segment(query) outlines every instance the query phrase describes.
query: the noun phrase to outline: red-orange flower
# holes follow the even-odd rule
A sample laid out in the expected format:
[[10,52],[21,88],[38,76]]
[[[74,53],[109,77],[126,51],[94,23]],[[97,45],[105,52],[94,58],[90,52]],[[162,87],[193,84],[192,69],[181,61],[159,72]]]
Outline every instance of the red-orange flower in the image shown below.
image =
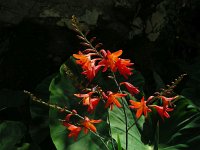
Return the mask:
[[97,123],[99,123],[103,120],[92,120],[94,119],[91,120],[87,117],[85,117],[83,122],[81,122],[81,124],[84,128],[84,133],[87,134],[88,132],[88,130],[90,130],[94,132],[96,132],[96,127],[92,124]]
[[69,124],[71,116],[77,114],[77,111],[76,110],[72,110],[72,113],[66,115],[65,119],[63,123],[64,126],[68,127],[70,124],[70,122]]
[[71,124],[69,124],[68,129],[69,131],[70,129],[70,132],[68,136],[69,137],[74,137],[75,142],[76,141],[79,134],[81,132],[82,128]]
[[103,50],[102,50],[105,56],[104,56],[105,58],[99,62],[99,65],[104,66],[103,72],[104,72],[109,68],[110,68],[112,72],[116,72],[117,68],[116,66],[116,62],[117,62],[119,58],[118,58],[122,53],[123,51],[121,50],[117,51],[113,53],[112,53],[108,50],[107,49],[107,53]]
[[71,116],[77,114],[76,110],[72,110],[72,113],[66,115],[65,120],[63,123],[64,127],[65,125],[69,131],[70,129],[70,132],[68,136],[69,137],[74,137],[74,141],[75,139],[76,141],[79,134],[80,133],[82,128],[71,124],[70,122],[69,124]]
[[81,65],[83,69],[86,69],[87,67],[90,63],[91,59],[90,55],[84,55],[81,51],[80,53],[80,50],[78,54],[73,54],[73,57],[77,59],[76,62],[77,64]]
[[132,63],[131,63],[129,59],[121,59],[119,58],[115,65],[116,65],[117,68],[120,74],[124,76],[124,78],[128,79],[128,76],[132,75],[132,71],[133,69],[128,66],[132,66],[134,64]]
[[83,70],[82,74],[86,76],[89,80],[90,81],[92,81],[94,77],[95,77],[101,66],[102,65],[97,65],[97,66],[95,65],[96,61],[98,61],[100,58],[91,59],[91,56],[97,55],[94,53],[83,54],[83,53],[79,51],[79,53],[77,54],[73,54],[73,57],[77,59],[76,62],[77,64],[81,65],[81,66]]
[[116,72],[118,70],[120,74],[121,74],[126,78],[132,74],[132,68],[130,68],[128,67],[133,65],[133,63],[131,63],[129,59],[124,59],[118,58],[122,53],[124,51],[120,50],[116,51],[117,52],[111,53],[108,49],[107,52],[105,50],[101,50],[102,53],[104,58],[98,63],[99,64],[97,65],[104,66],[103,72],[104,72],[109,68],[110,68],[112,72]]
[[150,110],[146,105],[146,100],[145,102],[144,97],[142,97],[141,102],[135,102],[137,101],[129,100],[129,101],[131,104],[129,107],[133,109],[136,109],[137,110],[136,114],[136,118],[140,118],[143,113],[146,118],[149,111],[150,112],[151,112],[151,108]]
[[170,115],[168,113],[169,111],[173,111],[173,108],[165,108],[161,106],[154,105],[150,105],[150,106],[155,108],[162,119],[164,120],[164,118],[170,118]]
[[90,112],[93,112],[97,105],[100,99],[101,98],[95,97],[92,98],[92,94],[95,92],[90,92],[86,94],[73,94],[77,97],[80,98],[82,98],[83,104],[83,105],[88,106],[88,110],[86,111]]
[[117,99],[118,98],[120,98],[125,96],[128,94],[115,93],[109,92],[109,95],[107,97],[107,101],[105,107],[106,108],[108,108],[110,106],[111,111],[113,108],[114,103],[118,108],[122,107],[120,103]]
[[139,93],[141,91],[137,90],[139,89],[137,88],[130,83],[128,82],[121,82],[120,85],[125,85],[125,86],[129,92],[130,94],[134,95]]
[[85,70],[81,73],[84,75],[88,78],[89,81],[92,81],[96,75],[99,70],[101,66],[100,65],[96,66],[95,65],[95,60],[91,60],[89,64],[88,62],[88,65],[84,67],[86,68],[82,69]]
[[161,101],[162,99],[164,109],[167,108],[167,107],[172,105],[171,102],[171,101],[176,99],[178,97],[175,97],[177,96],[168,98],[164,96],[159,96],[160,99],[161,97]]

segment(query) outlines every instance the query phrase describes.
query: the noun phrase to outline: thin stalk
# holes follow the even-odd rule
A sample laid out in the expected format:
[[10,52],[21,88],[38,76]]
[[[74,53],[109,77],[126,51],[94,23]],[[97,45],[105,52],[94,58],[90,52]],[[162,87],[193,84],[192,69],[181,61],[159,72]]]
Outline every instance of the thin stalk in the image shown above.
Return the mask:
[[[122,108],[124,113],[125,119],[125,123],[126,127],[125,132],[126,130],[126,150],[128,149],[128,121],[127,114],[125,108],[125,100],[126,99],[122,98],[122,105],[123,107]],[[119,84],[118,83],[118,82],[114,73],[115,72],[112,72],[113,76],[113,81],[114,79],[115,83],[117,86],[120,92],[121,94],[122,92],[122,91]]]
[[[64,112],[72,114],[78,117],[79,117],[79,118],[84,120],[84,117],[80,116],[82,115],[76,114],[73,112],[65,108],[63,108],[57,105],[51,104],[48,103],[43,101],[42,99],[38,98],[31,93],[29,92],[24,90],[24,93],[28,94],[30,96],[33,101],[40,103],[49,107],[57,110],[61,112]],[[99,135],[100,134],[94,132],[89,129],[92,133],[100,139],[107,149],[108,150],[109,150],[109,149],[106,143],[105,143],[103,139],[105,139]],[[62,120],[60,121],[64,121],[66,120]]]
[[135,122],[127,129],[129,130],[135,125],[137,125],[137,123],[139,119],[139,118],[135,120]]
[[110,121],[109,112],[108,114],[108,119],[109,129],[109,133],[111,137],[111,141],[113,149],[114,150],[115,150],[114,141],[113,141],[111,128]]
[[77,31],[82,38],[83,36],[83,39],[82,40],[88,44],[89,44],[89,47],[95,51],[100,57],[103,57],[92,44],[87,38],[86,35],[84,35],[79,26],[79,22],[75,16],[72,16],[72,24],[76,32]]
[[106,148],[108,150],[109,150],[109,148],[106,143],[105,144],[104,138],[102,138],[99,134],[94,132],[90,130],[92,133],[98,137],[99,137],[99,138],[102,142]]

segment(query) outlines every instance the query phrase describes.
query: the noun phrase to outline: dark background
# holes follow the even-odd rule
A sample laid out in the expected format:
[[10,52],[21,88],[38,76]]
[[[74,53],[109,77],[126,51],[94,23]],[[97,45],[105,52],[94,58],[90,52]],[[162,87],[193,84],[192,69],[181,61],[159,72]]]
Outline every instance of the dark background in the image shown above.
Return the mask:
[[[60,65],[74,53],[81,49],[76,34],[70,27],[70,19],[72,14],[76,15],[80,20],[83,30],[91,29],[89,36],[96,36],[99,42],[104,44],[104,48],[113,51],[123,49],[123,58],[130,58],[135,64],[135,68],[143,74],[145,81],[145,85],[144,89],[147,95],[150,95],[172,81],[180,75],[184,73],[188,74],[181,83],[175,90],[178,94],[184,95],[192,100],[195,104],[199,106],[200,90],[200,24],[200,1],[196,0],[151,0],[147,1],[143,0],[137,0],[133,1],[129,0],[119,1],[115,0],[107,2],[102,0],[97,2],[90,0],[86,0],[81,2],[77,1],[72,2],[59,0],[45,2],[41,0],[29,1],[0,0],[0,102],[0,123],[7,121],[16,121],[22,123],[26,129],[25,135],[13,144],[18,147],[24,146],[23,143],[31,143],[31,149],[55,149],[50,137],[49,132],[48,124],[45,120],[48,114],[48,109],[40,105],[30,102],[28,96],[22,93],[24,89],[30,91],[44,99],[49,99],[48,86],[41,85],[42,81],[50,83],[52,75],[58,73]],[[41,114],[34,115],[35,107],[42,107]],[[43,134],[37,137],[41,130]]]

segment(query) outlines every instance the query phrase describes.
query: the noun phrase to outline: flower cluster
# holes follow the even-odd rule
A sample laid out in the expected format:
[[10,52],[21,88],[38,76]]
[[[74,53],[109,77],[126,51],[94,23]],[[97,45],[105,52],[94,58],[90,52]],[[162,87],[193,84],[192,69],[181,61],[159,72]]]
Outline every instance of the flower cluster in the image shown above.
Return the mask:
[[77,141],[78,136],[82,130],[83,128],[84,133],[87,134],[89,130],[93,132],[96,132],[96,127],[92,124],[99,123],[103,120],[95,120],[91,119],[91,120],[87,117],[86,116],[83,118],[81,117],[82,120],[78,123],[79,122],[75,123],[78,125],[71,124],[70,121],[71,116],[76,115],[77,115],[77,113],[74,109],[72,112],[73,113],[68,114],[65,118],[64,123],[63,121],[63,125],[67,127],[70,132],[68,136],[69,137],[73,137],[75,141],[76,139]]
[[[121,87],[125,87],[128,92],[133,96],[140,93],[139,89],[130,83],[126,81],[118,83],[115,73],[117,72],[124,77],[125,80],[132,75],[133,67],[132,69],[133,63],[128,59],[122,59],[121,56],[124,50],[120,50],[113,52],[104,49],[98,50],[96,49],[102,44],[97,44],[96,46],[92,46],[92,43],[95,38],[92,38],[92,40],[88,41],[85,35],[78,28],[76,20],[74,20],[72,24],[75,28],[75,31],[79,32],[78,38],[84,41],[81,44],[87,47],[84,51],[80,51],[76,54],[73,54],[77,64],[83,69],[82,74],[88,79],[89,83],[92,83],[98,72],[102,72],[103,73],[107,71],[111,72],[110,79],[114,80],[118,89],[117,91],[105,90],[104,92],[103,87],[99,87],[99,85],[94,85],[99,88],[90,87],[92,88],[89,90],[84,89],[81,93],[74,93],[74,95],[77,99],[81,99],[81,102],[83,106],[87,107],[87,113],[93,113],[96,109],[100,102],[104,103],[104,109],[110,108],[111,112],[115,106],[124,109],[126,100],[130,108],[136,111],[135,117],[138,119],[143,115],[148,118],[148,113],[152,112],[154,109],[162,119],[171,117],[168,112],[173,111],[173,101],[178,97],[166,97],[161,94],[156,96],[150,96],[146,101],[143,95],[140,101],[133,100],[129,99],[127,101],[127,93],[123,93],[121,90]],[[97,128],[93,125],[102,121],[98,120],[89,119],[87,116],[83,117],[77,114],[75,110],[67,115],[63,124],[70,132],[68,136],[72,137],[76,140],[79,134],[83,128],[85,135],[90,131],[96,133]],[[71,116],[78,116],[80,121],[75,122],[75,123],[71,121]],[[159,100],[159,105],[154,103]],[[89,85],[93,86],[93,84]]]
[[100,53],[96,52],[96,50],[90,49],[86,49],[83,53],[79,51],[79,53],[77,54],[73,54],[73,57],[77,59],[76,62],[78,64],[82,67],[83,71],[82,74],[86,76],[90,82],[91,81],[92,81],[101,67],[104,67],[102,71],[103,72],[107,71],[109,68],[112,72],[116,72],[118,70],[120,74],[124,76],[127,79],[132,73],[132,68],[129,67],[133,65],[133,63],[131,63],[129,59],[123,59],[118,57],[121,56],[123,51],[122,50],[118,50],[117,52],[112,53],[108,50],[107,49],[107,53],[104,49],[100,50]]
[[[134,64],[128,59],[123,59],[118,57],[122,55],[122,50],[117,51],[112,53],[108,50],[101,50],[98,53],[96,49],[87,49],[81,53],[79,50],[78,54],[73,54],[73,56],[76,60],[76,63],[81,66],[82,70],[83,70],[82,74],[86,76],[86,77],[91,83],[100,69],[103,72],[109,71],[113,73],[118,71],[126,80],[132,73],[133,68],[130,67]],[[112,111],[114,106],[121,108],[123,107],[119,99],[126,100],[121,98],[126,98],[127,94],[125,94],[120,90],[117,92],[99,90],[98,88],[93,88],[96,90],[91,90],[84,93],[75,93],[74,96],[80,99],[83,106],[86,106],[89,113],[93,113],[95,110],[99,102],[101,101],[105,103],[105,108],[110,108]],[[136,112],[136,118],[139,119],[143,114],[146,118],[148,115],[148,113],[155,109],[162,119],[171,117],[168,113],[169,111],[173,111],[172,104],[171,102],[177,98],[173,97],[168,98],[164,96],[160,95],[161,96],[150,96],[146,101],[143,95],[140,102],[133,100],[128,100],[130,109],[134,109]],[[92,124],[101,122],[101,120],[91,120],[87,117],[84,117],[81,122],[77,125],[69,123],[69,119],[73,114],[68,114],[65,119],[64,125],[70,130],[69,137],[74,137],[75,141],[83,128],[86,135],[89,130],[96,133],[96,127]],[[123,85],[131,95],[134,96],[140,93],[139,89],[130,83],[125,81],[118,84],[119,88]],[[161,106],[152,103],[156,100],[161,100]],[[115,76],[111,77],[115,79]]]

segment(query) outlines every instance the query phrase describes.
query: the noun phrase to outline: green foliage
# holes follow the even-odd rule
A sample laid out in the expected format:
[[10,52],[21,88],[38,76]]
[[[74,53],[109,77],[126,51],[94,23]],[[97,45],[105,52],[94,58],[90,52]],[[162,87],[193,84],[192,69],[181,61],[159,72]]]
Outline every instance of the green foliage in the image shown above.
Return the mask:
[[28,150],[29,145],[28,143],[22,146],[23,147],[18,147],[17,144],[21,143],[22,138],[25,136],[26,128],[24,124],[20,122],[14,121],[4,121],[4,122],[0,124],[0,149],[3,150]]
[[117,137],[118,150],[122,150],[122,148],[120,138],[118,134]]
[[[125,149],[126,145],[126,131],[125,116],[122,108],[114,107],[115,108],[111,111],[109,111],[112,134],[112,136],[117,142],[118,137],[120,138],[122,147],[123,148]],[[141,136],[140,131],[139,131],[137,126],[135,124],[132,128],[131,126],[135,123],[134,118],[129,108],[126,106],[125,109],[127,115],[128,121],[128,127],[131,127],[129,131],[128,138],[128,150],[131,150],[135,149],[135,150],[139,149],[143,149],[144,150],[149,149],[149,146],[143,144],[143,143],[141,140]],[[127,105],[127,104],[125,101],[126,105]]]
[[194,105],[190,100],[184,97],[180,97],[180,99],[176,102],[176,106],[175,110],[171,113],[171,118],[166,120],[160,124],[160,136],[159,134],[160,140],[160,147],[163,147],[164,144],[166,149],[169,145],[169,147],[173,147],[175,149],[195,149],[199,146],[200,134],[200,125],[199,127],[200,119],[200,113],[199,108]]

